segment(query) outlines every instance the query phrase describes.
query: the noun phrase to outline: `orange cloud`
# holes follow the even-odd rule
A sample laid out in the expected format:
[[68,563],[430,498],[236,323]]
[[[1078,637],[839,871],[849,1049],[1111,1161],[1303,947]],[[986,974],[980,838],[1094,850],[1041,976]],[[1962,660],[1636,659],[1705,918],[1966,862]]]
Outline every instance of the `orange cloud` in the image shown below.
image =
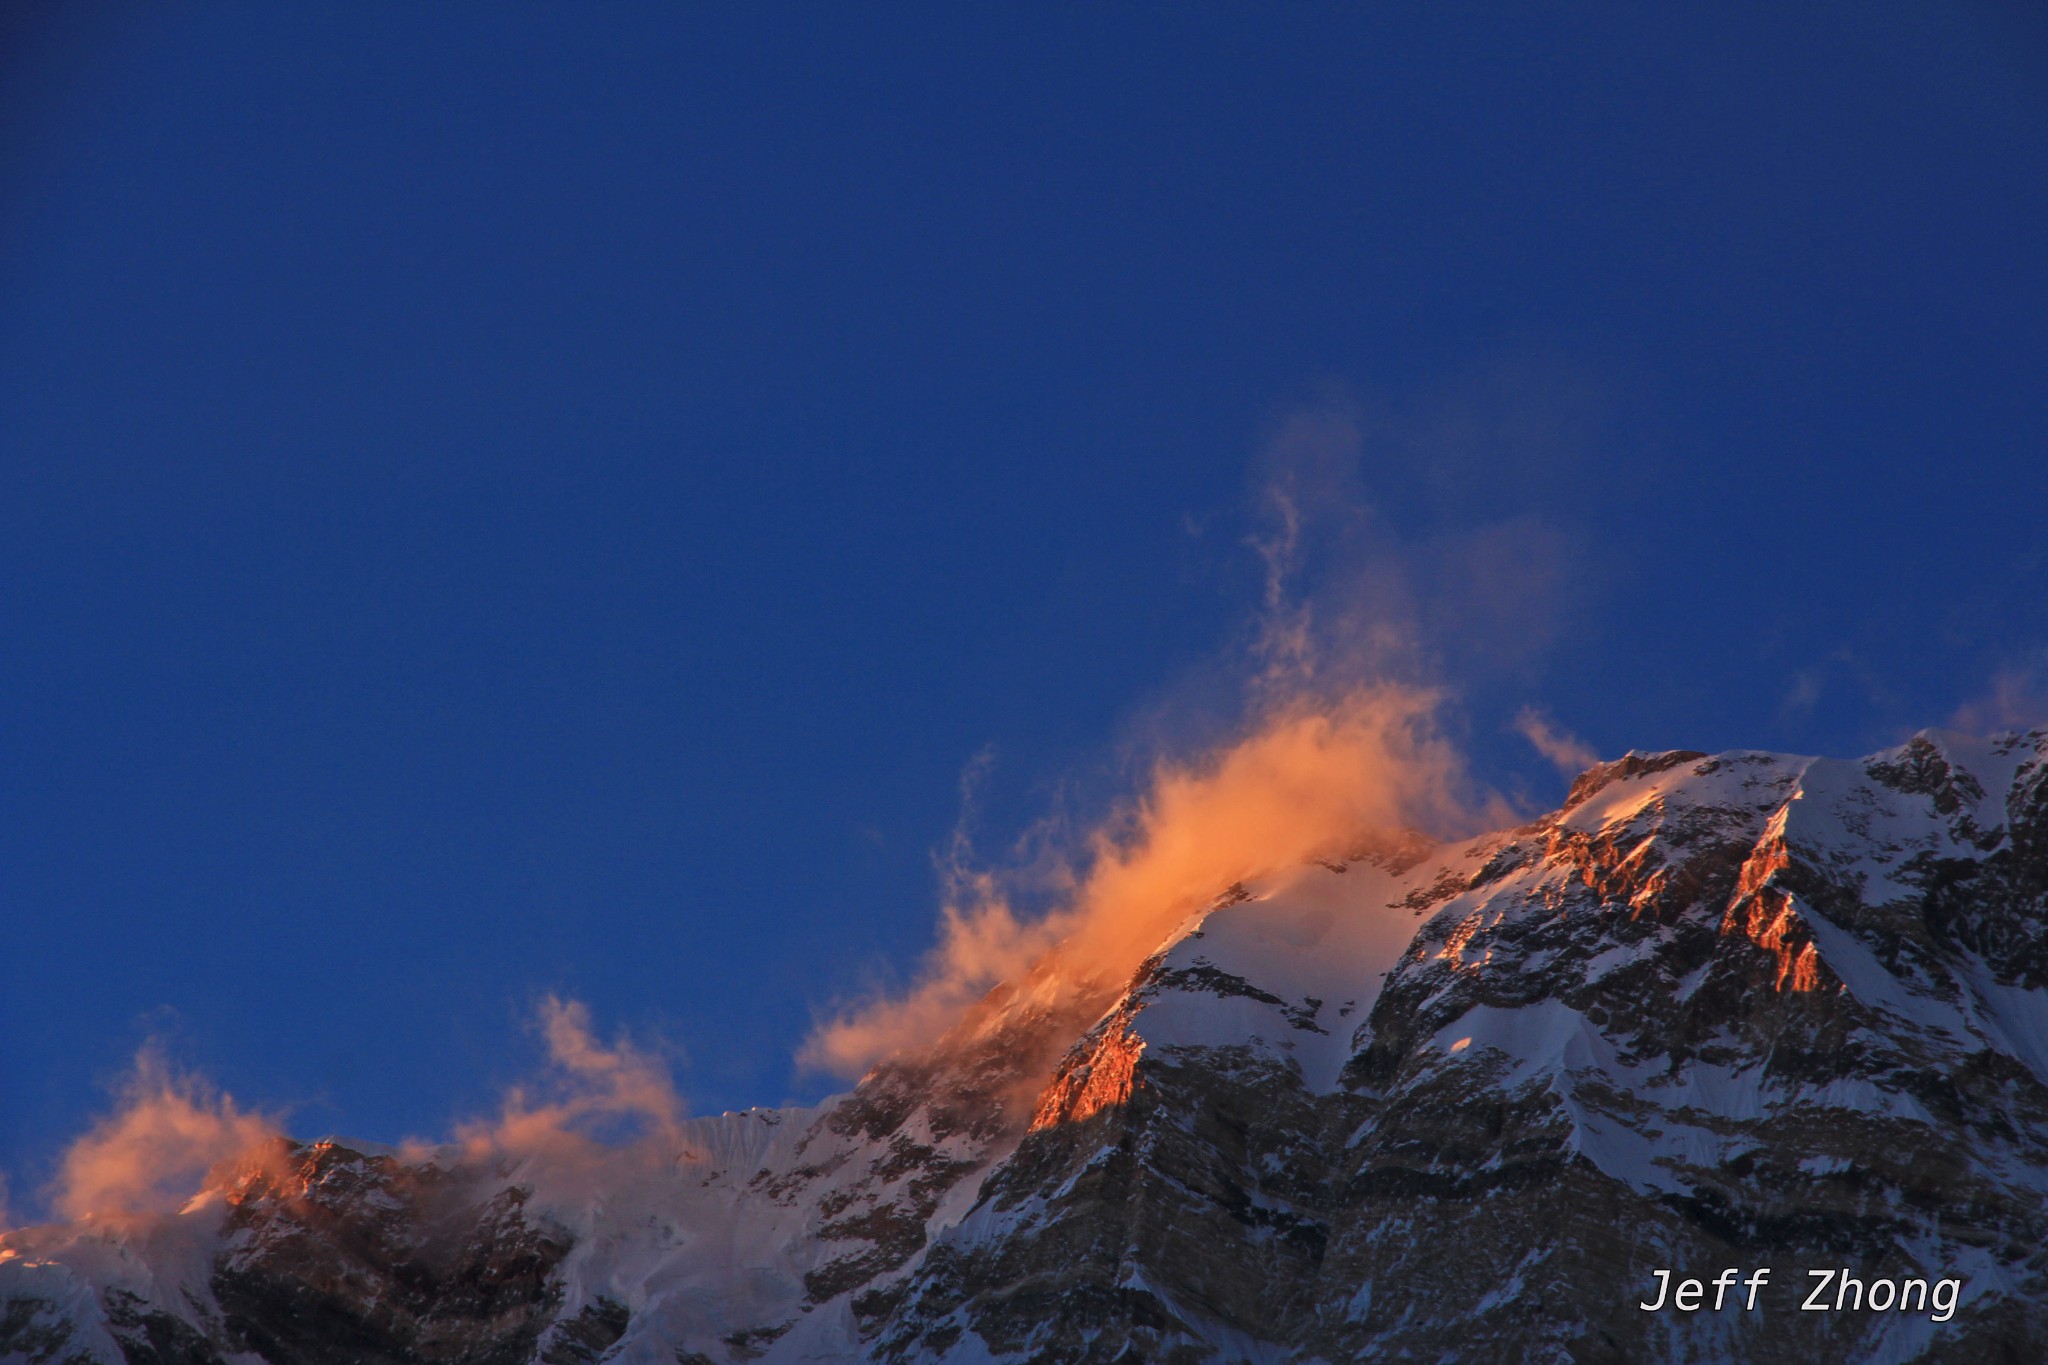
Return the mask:
[[1462,761],[1435,725],[1440,696],[1429,689],[1385,683],[1354,686],[1329,699],[1303,696],[1269,710],[1241,736],[1193,760],[1160,760],[1141,795],[1118,810],[1085,840],[1071,896],[1049,915],[1032,921],[1018,918],[993,873],[971,879],[943,915],[940,940],[911,991],[847,1011],[816,1029],[800,1056],[806,1065],[851,1076],[895,1051],[935,1039],[966,1007],[1000,981],[1021,978],[1058,946],[1055,976],[1060,989],[1089,992],[1112,990],[1186,918],[1237,882],[1295,866],[1311,858],[1341,856],[1375,833],[1409,827],[1452,833],[1501,814],[1497,806],[1474,810]]
[[174,1211],[196,1193],[213,1167],[267,1147],[280,1131],[270,1117],[241,1110],[229,1095],[217,1093],[202,1079],[173,1070],[154,1043],[139,1051],[133,1072],[123,1087],[119,1109],[73,1143],[63,1156],[52,1194],[52,1207],[67,1220],[128,1217]]

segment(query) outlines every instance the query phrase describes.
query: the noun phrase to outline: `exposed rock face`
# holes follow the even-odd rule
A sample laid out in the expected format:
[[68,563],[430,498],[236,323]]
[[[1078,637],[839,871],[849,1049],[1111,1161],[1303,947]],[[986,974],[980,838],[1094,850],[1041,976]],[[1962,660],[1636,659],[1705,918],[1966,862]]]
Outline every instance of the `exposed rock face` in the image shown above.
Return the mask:
[[[2028,1361],[2048,1358],[2048,732],[1987,742],[1934,733],[1860,763],[1749,753],[1632,755],[1584,774],[1562,810],[1521,828],[1450,846],[1396,842],[1229,889],[1116,989],[1006,986],[929,1053],[881,1066],[850,1095],[812,1111],[758,1111],[692,1122],[675,1152],[592,1193],[552,1194],[540,1168],[469,1169],[320,1145],[291,1147],[178,1216],[145,1227],[25,1229],[0,1241],[0,1362],[487,1362],[1468,1360],[1475,1361]],[[1709,1282],[1697,1310],[1658,1299],[1660,1270]],[[1714,1276],[1770,1268],[1752,1310],[1739,1283],[1716,1310]],[[1809,1271],[1835,1272],[1813,1312]]]
[[270,1359],[333,1365],[362,1361],[515,1365],[530,1358],[557,1305],[551,1276],[570,1245],[561,1231],[526,1220],[524,1190],[509,1186],[479,1200],[476,1188],[433,1165],[415,1166],[324,1143],[291,1149],[281,1174],[256,1173],[237,1183],[224,1227],[226,1242],[210,1281],[228,1345]]

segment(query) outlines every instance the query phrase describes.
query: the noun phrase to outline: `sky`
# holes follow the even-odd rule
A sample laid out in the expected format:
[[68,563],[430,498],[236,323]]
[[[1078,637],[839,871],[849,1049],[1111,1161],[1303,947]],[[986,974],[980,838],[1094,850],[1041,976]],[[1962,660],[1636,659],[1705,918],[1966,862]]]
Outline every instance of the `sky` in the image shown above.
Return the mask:
[[844,1083],[796,1062],[822,1018],[915,970],[964,831],[992,863],[1045,821],[1108,809],[1149,759],[1225,729],[1276,623],[1314,604],[1328,650],[1348,623],[1395,624],[1404,682],[1429,685],[1474,780],[1523,812],[1556,804],[1568,780],[1516,726],[1537,716],[1555,758],[1683,746],[1862,754],[1933,724],[1985,729],[2048,718],[2048,20],[2022,4],[1825,6],[868,6],[16,7],[0,24],[0,1172],[29,1204],[147,1041],[303,1135],[435,1136],[492,1107],[538,1056],[535,1013],[580,1000],[597,1030],[663,1056],[693,1112],[817,1098]]

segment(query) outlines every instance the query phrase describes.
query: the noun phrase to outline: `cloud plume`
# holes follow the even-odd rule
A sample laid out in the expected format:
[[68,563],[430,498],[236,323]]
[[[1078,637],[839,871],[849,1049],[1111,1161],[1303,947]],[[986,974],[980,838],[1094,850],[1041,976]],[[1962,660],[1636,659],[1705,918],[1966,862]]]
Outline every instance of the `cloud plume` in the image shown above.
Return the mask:
[[1414,828],[1444,832],[1472,828],[1490,803],[1473,800],[1461,758],[1436,725],[1440,694],[1424,688],[1381,683],[1352,686],[1329,698],[1305,694],[1265,711],[1236,738],[1192,759],[1163,758],[1154,763],[1141,793],[1119,807],[1084,840],[1065,903],[1039,919],[1015,913],[1000,875],[988,872],[966,881],[943,911],[940,939],[910,991],[848,1010],[819,1027],[803,1050],[806,1065],[849,1075],[896,1051],[935,1038],[963,1009],[1000,981],[1020,977],[1057,945],[1064,985],[1101,990],[1118,983],[1184,919],[1236,882],[1294,866],[1314,857],[1340,857],[1377,832]]
[[662,1058],[639,1047],[623,1035],[608,1045],[595,1034],[587,1005],[549,995],[537,1010],[536,1025],[547,1048],[547,1068],[539,1081],[510,1088],[495,1119],[462,1125],[457,1139],[470,1156],[573,1155],[604,1144],[672,1136],[686,1110]]
[[174,1211],[199,1189],[207,1173],[217,1165],[265,1149],[280,1132],[272,1118],[239,1108],[231,1096],[218,1092],[204,1080],[173,1068],[158,1045],[148,1044],[139,1052],[133,1070],[121,1091],[119,1108],[74,1142],[62,1158],[50,1201],[55,1211],[70,1220],[132,1217]]
[[[1112,989],[1184,919],[1236,882],[1355,850],[1376,835],[1408,829],[1453,836],[1516,818],[1505,802],[1473,781],[1450,735],[1451,693],[1433,681],[1450,664],[1481,671],[1519,668],[1548,643],[1572,550],[1557,530],[1525,511],[1479,525],[1396,526],[1365,495],[1364,465],[1438,465],[1447,446],[1339,399],[1291,412],[1276,427],[1259,464],[1254,529],[1244,537],[1260,572],[1257,602],[1233,659],[1203,679],[1230,678],[1242,719],[1202,745],[1156,742],[1131,796],[1051,860],[1008,872],[948,870],[938,940],[909,989],[840,1011],[817,1026],[799,1055],[804,1066],[850,1076],[892,1053],[931,1043],[999,982],[1029,979],[1079,991]],[[1590,752],[1546,723],[1523,731],[1559,764]],[[1027,914],[1013,892],[1024,882],[1058,887],[1051,909]],[[1146,721],[1168,737],[1191,728],[1171,704]]]

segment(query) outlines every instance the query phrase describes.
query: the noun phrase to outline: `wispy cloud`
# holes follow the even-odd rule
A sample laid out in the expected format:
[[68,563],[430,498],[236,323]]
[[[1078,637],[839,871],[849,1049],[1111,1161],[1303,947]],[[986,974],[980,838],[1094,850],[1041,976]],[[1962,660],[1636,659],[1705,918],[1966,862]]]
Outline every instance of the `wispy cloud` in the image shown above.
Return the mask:
[[538,1006],[536,1024],[546,1046],[546,1066],[540,1079],[510,1088],[495,1119],[470,1123],[458,1129],[458,1140],[473,1156],[571,1154],[601,1143],[671,1137],[686,1111],[669,1069],[658,1054],[637,1046],[624,1034],[605,1044],[595,1033],[587,1005],[549,995]]
[[1513,728],[1562,774],[1573,778],[1599,761],[1598,753],[1575,735],[1558,727],[1548,716],[1533,706],[1525,706],[1514,719]]
[[1826,656],[1795,671],[1779,703],[1780,720],[1791,725],[1803,725],[1813,717],[1825,699],[1831,712],[1839,712],[1847,705],[1863,712],[1896,717],[1901,712],[1901,699],[1887,683],[1878,668],[1850,648],[1842,647],[1831,650]]
[[1953,728],[1979,734],[2021,729],[2048,722],[2048,651],[2042,651],[2034,657],[1999,669],[1993,675],[1984,691],[1958,707],[1947,723]]
[[[1582,581],[1578,541],[1545,512],[1560,490],[1531,488],[1524,499],[1500,497],[1509,461],[1485,465],[1474,446],[1490,435],[1523,443],[1561,463],[1564,440],[1527,434],[1547,425],[1500,414],[1471,428],[1426,411],[1373,410],[1339,397],[1284,417],[1260,459],[1256,508],[1261,524],[1249,539],[1263,574],[1253,653],[1254,679],[1285,692],[1320,677],[1397,679],[1435,685],[1449,675],[1471,680],[1523,670],[1552,646]],[[1384,501],[1377,490],[1381,484],[1407,490],[1398,503]],[[1458,511],[1457,490],[1486,514]]]
[[[494,1169],[507,1159],[530,1165],[529,1175],[556,1197],[576,1190],[608,1162],[662,1168],[674,1160],[684,1107],[663,1057],[621,1035],[608,1042],[598,1037],[585,1004],[549,996],[536,1009],[535,1027],[545,1047],[545,1062],[538,1077],[508,1089],[497,1116],[457,1126],[455,1142],[458,1157]],[[281,1170],[287,1149],[280,1124],[273,1115],[246,1109],[204,1079],[170,1064],[160,1043],[145,1045],[121,1087],[117,1108],[66,1149],[49,1194],[49,1207],[64,1220],[129,1221],[172,1215],[230,1173],[259,1168]],[[441,1143],[415,1139],[401,1149],[421,1160],[441,1150]]]

